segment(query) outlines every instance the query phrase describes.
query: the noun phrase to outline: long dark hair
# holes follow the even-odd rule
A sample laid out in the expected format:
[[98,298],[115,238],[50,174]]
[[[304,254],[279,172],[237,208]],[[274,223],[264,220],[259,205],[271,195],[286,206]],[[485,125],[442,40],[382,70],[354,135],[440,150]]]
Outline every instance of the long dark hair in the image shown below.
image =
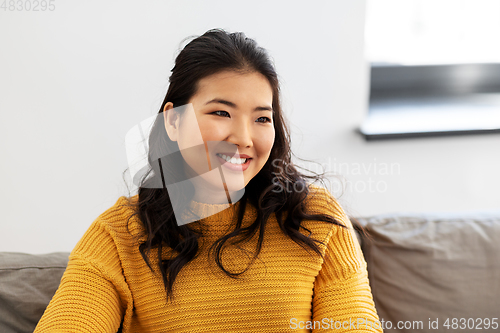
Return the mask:
[[[269,217],[274,213],[277,221],[284,234],[301,246],[320,255],[319,241],[310,237],[311,232],[300,223],[304,220],[317,220],[344,226],[331,216],[323,214],[311,214],[307,212],[305,201],[309,193],[309,188],[306,179],[314,181],[320,180],[320,175],[307,175],[300,173],[291,161],[290,138],[281,109],[278,77],[268,53],[254,41],[241,32],[231,33],[218,29],[213,29],[190,41],[177,56],[169,81],[169,88],[158,113],[162,113],[167,102],[172,102],[175,108],[185,105],[196,92],[199,80],[210,75],[227,70],[244,73],[257,72],[265,76],[271,85],[273,93],[272,107],[274,111],[273,117],[275,140],[268,160],[262,169],[245,187],[245,192],[238,204],[236,229],[217,240],[210,249],[219,268],[230,277],[237,278],[246,271],[234,272],[228,271],[222,263],[221,255],[229,239],[233,245],[249,240],[258,232],[258,239],[251,263],[258,257],[262,247],[265,227]],[[144,225],[147,238],[139,247],[140,252],[147,265],[151,268],[150,254],[156,252],[158,263],[168,297],[173,296],[173,287],[175,279],[182,268],[197,255],[199,249],[198,238],[203,235],[198,231],[176,223],[174,207],[189,201],[189,194],[171,197],[165,187],[162,169],[175,173],[179,166],[170,165],[166,168],[160,163],[174,163],[180,159],[157,159],[177,151],[176,144],[168,138],[162,117],[157,117],[149,137],[149,172],[142,178],[138,191],[138,200],[134,205],[137,215]],[[254,222],[245,228],[241,226],[248,203],[257,208],[257,215]],[[166,248],[173,254],[166,258],[162,257],[162,252]]]

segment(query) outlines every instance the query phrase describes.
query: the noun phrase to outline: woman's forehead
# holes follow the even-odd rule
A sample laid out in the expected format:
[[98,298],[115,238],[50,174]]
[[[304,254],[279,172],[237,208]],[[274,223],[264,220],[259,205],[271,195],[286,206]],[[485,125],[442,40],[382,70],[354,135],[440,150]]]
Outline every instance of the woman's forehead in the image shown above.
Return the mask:
[[223,71],[201,79],[198,83],[197,91],[192,99],[204,105],[217,103],[224,104],[230,107],[238,107],[242,103],[258,103],[259,107],[268,108],[272,108],[273,95],[273,91],[271,86],[266,77],[260,73],[254,72],[244,74],[232,71],[231,72]]

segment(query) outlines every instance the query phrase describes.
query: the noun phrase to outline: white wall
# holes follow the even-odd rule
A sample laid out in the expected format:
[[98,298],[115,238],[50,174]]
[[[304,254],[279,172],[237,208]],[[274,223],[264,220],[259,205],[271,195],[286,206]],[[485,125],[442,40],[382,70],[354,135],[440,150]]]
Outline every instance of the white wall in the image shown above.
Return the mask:
[[[217,27],[244,32],[270,51],[282,78],[285,107],[292,124],[293,148],[298,156],[318,161],[344,175],[348,187],[340,199],[350,214],[361,215],[400,211],[454,211],[498,208],[500,181],[500,136],[495,135],[366,143],[354,130],[360,123],[366,111],[368,73],[363,54],[364,0],[284,1],[273,0],[246,2],[222,1],[78,1],[56,2],[54,11],[37,12],[0,10],[0,168],[1,194],[0,251],[19,251],[37,253],[71,250],[93,220],[127,191],[121,174],[127,166],[124,144],[125,133],[134,125],[157,112],[166,91],[169,73],[182,38]],[[332,190],[338,195],[338,185],[333,177]],[[393,168],[384,172],[386,165]]]

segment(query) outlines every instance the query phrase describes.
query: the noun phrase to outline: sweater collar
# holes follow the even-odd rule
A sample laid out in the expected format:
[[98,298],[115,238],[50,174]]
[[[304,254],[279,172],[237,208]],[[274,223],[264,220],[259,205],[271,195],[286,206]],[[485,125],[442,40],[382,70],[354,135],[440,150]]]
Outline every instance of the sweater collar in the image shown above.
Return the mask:
[[[198,221],[186,224],[194,229],[200,230],[204,233],[220,235],[233,231],[236,226],[238,217],[238,212],[241,202],[239,201],[232,205],[207,204],[196,202],[192,202],[190,208],[196,213],[200,214],[200,216],[206,216]],[[248,226],[256,220],[257,212],[254,206],[247,202],[245,213],[241,226],[244,227]]]

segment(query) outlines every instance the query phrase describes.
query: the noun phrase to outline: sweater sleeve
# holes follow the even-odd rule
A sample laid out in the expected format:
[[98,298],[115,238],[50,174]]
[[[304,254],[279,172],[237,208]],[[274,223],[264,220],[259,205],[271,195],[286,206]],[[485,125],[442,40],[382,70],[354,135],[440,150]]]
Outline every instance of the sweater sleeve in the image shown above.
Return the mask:
[[312,332],[324,332],[328,331],[341,332],[382,332],[378,316],[375,307],[369,284],[366,265],[361,249],[353,230],[352,224],[338,203],[328,193],[323,193],[320,202],[319,212],[331,215],[339,222],[343,224],[346,228],[334,225],[324,242],[326,246],[324,256],[324,260],[320,271],[315,281],[313,301],[313,321],[322,323],[320,328]]
[[128,305],[126,301],[129,292],[122,271],[118,254],[113,237],[99,218],[98,218],[84,235],[70,255],[69,262],[58,289],[45,311],[34,332],[38,333],[47,332],[117,332],[119,328]]

